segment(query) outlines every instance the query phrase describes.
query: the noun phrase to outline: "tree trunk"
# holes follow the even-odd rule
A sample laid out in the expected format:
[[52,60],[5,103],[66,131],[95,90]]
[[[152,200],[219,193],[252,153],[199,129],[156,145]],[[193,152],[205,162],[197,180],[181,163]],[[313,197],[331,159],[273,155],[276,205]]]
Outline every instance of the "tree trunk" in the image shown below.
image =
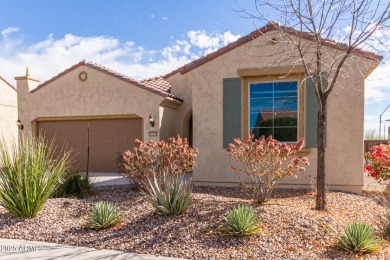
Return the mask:
[[316,209],[321,210],[326,210],[326,188],[325,184],[326,182],[325,159],[325,134],[326,112],[326,100],[321,100],[322,106],[319,107],[318,117],[317,138],[317,190],[316,205]]

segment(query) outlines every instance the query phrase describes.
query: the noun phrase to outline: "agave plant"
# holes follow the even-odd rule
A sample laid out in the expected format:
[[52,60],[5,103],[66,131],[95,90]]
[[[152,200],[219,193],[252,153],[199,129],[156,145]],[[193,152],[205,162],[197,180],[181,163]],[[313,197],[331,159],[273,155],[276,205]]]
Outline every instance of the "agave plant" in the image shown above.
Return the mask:
[[[57,190],[60,178],[67,168],[69,163],[69,152],[63,152],[55,153],[55,147],[53,142],[45,142],[44,137],[22,136],[17,143],[10,146],[5,145],[4,140],[0,140],[0,204],[12,214],[18,217],[26,217],[33,218],[40,212],[48,198]],[[61,156],[56,155],[61,154]]]
[[120,221],[120,217],[119,212],[113,203],[107,202],[98,202],[92,209],[89,213],[85,226],[86,228],[97,229],[103,229],[111,227],[118,223]]
[[376,251],[380,249],[381,240],[376,237],[373,228],[368,225],[369,224],[358,222],[353,222],[348,224],[344,231],[339,238],[341,247],[346,250],[351,251],[357,253],[370,253]]
[[144,181],[142,187],[142,191],[148,200],[156,210],[159,213],[166,215],[178,215],[185,211],[193,203],[192,198],[192,180],[184,180],[184,174],[162,174],[161,178],[157,178],[155,174],[152,179],[148,178]]
[[254,211],[252,207],[245,205],[238,205],[238,206],[230,210],[225,217],[224,222],[222,225],[222,228],[224,232],[230,235],[241,236],[252,235],[257,233],[260,231],[261,227],[260,223],[256,220],[256,216]]
[[56,191],[53,195],[53,197],[65,197],[76,196],[80,198],[85,198],[90,194],[93,187],[93,180],[89,175],[84,177],[80,174],[78,170],[73,169],[69,168],[65,172],[61,177],[59,181],[60,185]]

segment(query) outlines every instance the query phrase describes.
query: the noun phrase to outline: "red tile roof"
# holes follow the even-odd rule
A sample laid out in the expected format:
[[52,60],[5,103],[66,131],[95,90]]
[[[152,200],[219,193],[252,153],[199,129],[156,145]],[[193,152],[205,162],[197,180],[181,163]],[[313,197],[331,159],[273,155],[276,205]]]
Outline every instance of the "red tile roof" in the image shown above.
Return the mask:
[[0,80],[1,80],[7,84],[5,85],[7,85],[16,91],[16,88],[10,83],[2,77],[0,75]]
[[116,72],[110,69],[96,63],[88,61],[83,60],[62,72],[50,79],[44,82],[30,92],[34,92],[54,81],[73,70],[81,66],[86,66],[93,69],[100,71],[106,74],[114,77],[129,83],[136,86],[152,92],[161,96],[171,98],[181,102],[184,101],[180,98],[175,96],[170,93],[171,85],[161,77],[157,78],[153,78],[141,81],[136,80],[123,74]]
[[161,77],[153,77],[155,78],[144,79],[146,80],[141,80],[140,83],[155,89],[168,93],[170,93],[171,87],[170,83],[165,80]]
[[[313,40],[314,35],[308,32],[300,31],[295,29],[291,27],[280,25],[276,22],[271,22],[266,25],[252,32],[248,35],[242,37],[226,46],[221,48],[216,51],[209,54],[191,62],[161,77],[166,79],[173,75],[177,73],[184,74],[230,51],[246,43],[251,41],[268,32],[272,31],[277,30],[277,26],[281,27],[284,31],[298,36],[309,40]],[[375,52],[365,51],[359,48],[354,48],[352,51],[353,54],[361,55],[368,58],[380,61],[383,59],[383,56],[377,55]],[[330,39],[322,39],[325,46],[327,46],[341,50],[345,50],[348,46],[344,43],[340,43]]]

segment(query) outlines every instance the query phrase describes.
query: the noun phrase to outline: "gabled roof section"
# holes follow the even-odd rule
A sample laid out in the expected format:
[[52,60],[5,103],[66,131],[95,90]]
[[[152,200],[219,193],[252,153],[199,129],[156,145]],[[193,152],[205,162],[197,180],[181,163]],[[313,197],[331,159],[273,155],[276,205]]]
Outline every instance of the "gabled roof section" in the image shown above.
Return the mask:
[[10,83],[2,77],[0,75],[0,80],[1,80],[6,83],[6,85],[10,87],[11,88],[16,91],[16,88]]
[[[214,59],[232,50],[265,34],[268,32],[276,30],[280,27],[286,32],[290,33],[308,40],[314,40],[314,35],[308,32],[300,31],[295,29],[291,27],[281,25],[276,22],[270,22],[264,26],[252,32],[248,35],[242,37],[226,46],[221,48],[216,51],[209,54],[191,62],[161,77],[164,79],[166,79],[177,73],[184,74]],[[364,49],[356,48],[352,50],[352,54],[355,54],[363,56],[367,58],[379,61],[383,60],[383,56],[377,54],[373,52],[362,50]],[[322,39],[324,45],[333,48],[341,50],[346,50],[348,46],[347,44],[337,42],[331,39]]]
[[120,73],[93,62],[83,60],[62,72],[50,79],[44,82],[30,92],[34,92],[40,89],[61,77],[70,72],[82,66],[86,66],[90,68],[94,69],[121,80],[159,95],[167,98],[171,98],[178,101],[183,102],[181,98],[175,96],[170,93],[171,87],[169,83],[162,78],[153,78],[141,81],[138,81],[132,78]]

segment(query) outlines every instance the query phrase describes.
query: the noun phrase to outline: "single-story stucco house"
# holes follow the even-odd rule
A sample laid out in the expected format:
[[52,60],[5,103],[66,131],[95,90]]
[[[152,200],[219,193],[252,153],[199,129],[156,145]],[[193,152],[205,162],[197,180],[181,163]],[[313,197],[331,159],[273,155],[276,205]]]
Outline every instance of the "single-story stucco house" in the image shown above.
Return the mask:
[[[296,56],[295,50],[285,47],[290,43],[274,40],[281,37],[273,25],[269,24],[206,56],[194,61],[164,76],[138,81],[91,62],[82,61],[49,80],[40,84],[38,80],[28,75],[16,77],[18,97],[18,116],[24,126],[24,132],[44,132],[47,138],[55,137],[56,143],[61,144],[66,141],[75,154],[75,166],[81,170],[85,169],[87,145],[87,125],[89,125],[91,149],[90,170],[98,172],[117,172],[115,161],[118,152],[133,147],[133,141],[137,138],[143,141],[165,139],[178,134],[189,139],[192,146],[199,148],[198,167],[192,174],[195,185],[217,185],[234,186],[240,181],[238,173],[229,170],[230,160],[226,151],[227,144],[235,137],[245,137],[249,131],[256,135],[271,134],[277,139],[288,142],[296,141],[301,137],[306,138],[306,146],[301,155],[307,155],[311,164],[297,179],[283,181],[282,187],[308,187],[316,171],[316,118],[318,109],[314,91],[304,80],[304,70],[295,59],[278,59],[282,50],[291,52],[288,56]],[[326,133],[327,145],[327,181],[329,188],[360,193],[363,185],[363,136],[364,114],[364,89],[365,79],[381,61],[380,56],[357,49],[345,67],[349,77],[340,77],[336,88],[328,100],[328,117]],[[323,47],[330,60],[342,51],[343,45],[327,42]],[[298,37],[304,42],[310,43],[311,34],[300,32]]]
[[4,138],[5,144],[10,145],[17,140],[18,132],[17,122],[18,118],[17,103],[17,93],[15,87],[13,86],[3,78],[0,75],[0,138]]

